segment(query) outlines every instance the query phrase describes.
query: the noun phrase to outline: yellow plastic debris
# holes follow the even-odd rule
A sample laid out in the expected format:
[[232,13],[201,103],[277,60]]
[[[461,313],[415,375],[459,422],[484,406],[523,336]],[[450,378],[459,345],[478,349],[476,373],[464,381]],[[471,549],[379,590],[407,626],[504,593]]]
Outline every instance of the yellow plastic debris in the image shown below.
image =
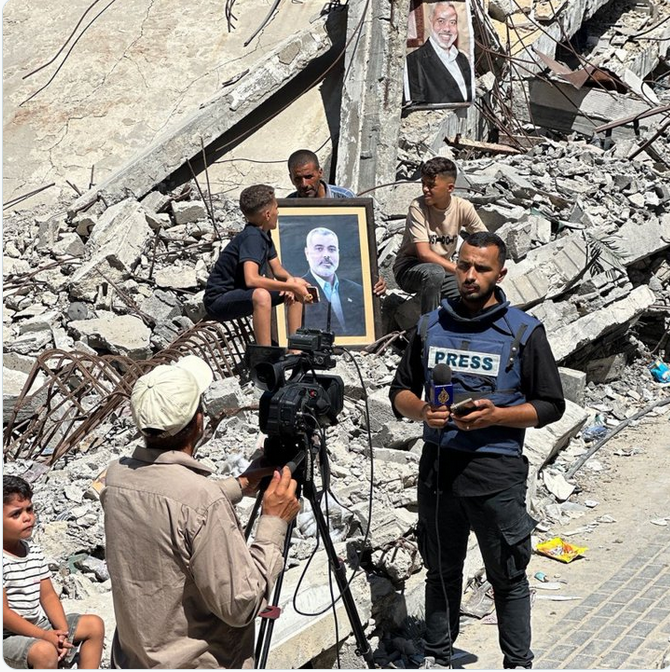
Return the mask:
[[560,537],[556,537],[550,540],[538,543],[536,548],[536,552],[561,562],[568,563],[585,553],[589,549],[586,547],[581,547],[570,544],[564,541]]

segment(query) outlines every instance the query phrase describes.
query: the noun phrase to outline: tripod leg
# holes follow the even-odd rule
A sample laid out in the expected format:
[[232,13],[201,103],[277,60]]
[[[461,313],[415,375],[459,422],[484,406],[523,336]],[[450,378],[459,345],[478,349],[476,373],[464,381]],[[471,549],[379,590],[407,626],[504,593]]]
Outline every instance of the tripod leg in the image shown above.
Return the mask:
[[348,616],[357,644],[356,653],[364,659],[371,670],[376,667],[370,646],[365,634],[361,621],[346,578],[346,572],[343,564],[337,556],[325,519],[318,502],[316,490],[312,481],[310,481],[304,485],[304,495],[311,504],[316,523],[338,586],[344,606]]
[[[261,622],[256,643],[255,653],[256,669],[264,669],[267,662],[275,620],[274,618],[261,618]],[[295,520],[289,524],[286,535],[283,552],[284,563],[284,567],[278,577],[275,585],[272,604],[275,608],[279,603],[286,563],[291,543],[292,534],[295,526]]]

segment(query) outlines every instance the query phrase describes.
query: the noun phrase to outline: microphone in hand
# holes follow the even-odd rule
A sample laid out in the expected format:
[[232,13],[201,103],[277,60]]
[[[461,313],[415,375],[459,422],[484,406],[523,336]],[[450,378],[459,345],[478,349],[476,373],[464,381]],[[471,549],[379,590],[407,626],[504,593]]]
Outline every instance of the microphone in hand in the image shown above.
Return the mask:
[[452,379],[452,371],[450,367],[443,363],[438,363],[432,370],[429,402],[433,408],[444,406],[450,407],[453,402],[454,394]]

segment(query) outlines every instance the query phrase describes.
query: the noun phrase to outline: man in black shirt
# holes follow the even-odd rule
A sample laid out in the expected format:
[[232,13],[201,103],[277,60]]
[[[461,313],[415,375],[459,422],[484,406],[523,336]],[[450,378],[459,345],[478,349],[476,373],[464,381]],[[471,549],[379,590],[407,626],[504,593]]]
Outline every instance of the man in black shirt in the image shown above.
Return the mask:
[[[542,427],[561,418],[565,407],[558,370],[541,323],[509,305],[498,283],[505,277],[505,243],[495,234],[481,232],[470,235],[461,248],[456,270],[460,298],[444,300],[437,310],[422,316],[404,354],[389,392],[396,415],[424,422],[424,446],[419,468],[418,499],[419,508],[418,541],[426,569],[426,666],[448,666],[458,631],[463,569],[470,527],[477,535],[489,582],[493,585],[504,668],[531,668],[533,656],[530,647],[530,592],[525,570],[531,555],[530,534],[536,522],[526,512],[525,498],[528,463],[522,452],[525,427]],[[452,415],[450,406],[432,404],[421,400],[422,389],[429,399],[433,367],[442,361],[452,369],[455,402],[471,397],[474,409],[462,416]]]

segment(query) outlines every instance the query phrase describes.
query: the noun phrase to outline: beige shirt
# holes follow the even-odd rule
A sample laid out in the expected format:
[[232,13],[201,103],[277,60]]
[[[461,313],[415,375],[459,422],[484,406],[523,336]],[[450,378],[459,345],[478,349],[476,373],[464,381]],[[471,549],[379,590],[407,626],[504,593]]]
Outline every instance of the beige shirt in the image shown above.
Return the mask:
[[403,241],[397,255],[396,263],[405,257],[417,257],[415,243],[420,242],[428,242],[432,251],[445,258],[450,259],[456,248],[459,233],[463,228],[469,233],[488,230],[469,201],[452,195],[450,204],[445,211],[426,204],[423,195],[411,202],[406,221],[406,227]]
[[288,524],[278,517],[260,516],[254,541],[248,546],[233,507],[243,496],[237,479],[217,480],[206,478],[212,471],[183,452],[150,450],[140,446],[132,456],[110,464],[101,499],[105,513],[106,557],[112,584],[113,601],[117,625],[112,650],[113,666],[124,668],[253,668],[254,619],[267,602],[273,585],[283,566],[283,546]]

